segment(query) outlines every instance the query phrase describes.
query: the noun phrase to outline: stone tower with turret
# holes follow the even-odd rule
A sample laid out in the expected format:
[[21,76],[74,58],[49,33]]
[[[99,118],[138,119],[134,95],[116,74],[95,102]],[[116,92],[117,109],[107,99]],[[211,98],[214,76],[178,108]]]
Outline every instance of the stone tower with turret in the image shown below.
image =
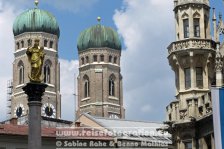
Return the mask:
[[172,134],[173,140],[174,149],[197,149],[201,148],[214,149],[213,123],[212,120],[212,106],[210,89],[212,85],[216,85],[216,79],[215,62],[217,47],[216,41],[213,41],[211,36],[210,21],[210,7],[209,0],[174,0],[174,9],[176,29],[176,40],[169,45],[168,50],[168,59],[171,67],[175,74],[176,90],[175,100],[172,101],[167,107],[167,122],[170,126],[168,130]]
[[47,84],[48,86],[42,100],[43,103],[42,108],[42,116],[54,118],[61,118],[61,106],[60,83],[60,67],[58,59],[58,41],[60,33],[58,24],[54,16],[48,12],[40,9],[36,7],[37,8],[30,9],[24,12],[17,17],[14,22],[13,29],[14,36],[15,42],[14,59],[13,66],[13,80],[12,87],[13,85],[11,104],[11,117],[20,117],[28,114],[27,96],[22,89],[29,81],[28,75],[30,72],[30,68],[27,57],[26,52],[27,48],[33,46],[35,39],[40,39],[40,46],[44,46],[44,52],[46,53],[42,72],[43,74],[43,82]]
[[78,39],[79,68],[79,74],[77,80],[77,88],[78,88],[76,96],[77,101],[76,118],[82,113],[87,113],[91,115],[103,117],[116,118],[125,118],[123,103],[122,78],[120,65],[121,51],[121,43],[119,39],[118,35],[112,28],[106,27],[100,24],[100,18],[98,18],[99,24],[93,26],[83,31],[80,35]]

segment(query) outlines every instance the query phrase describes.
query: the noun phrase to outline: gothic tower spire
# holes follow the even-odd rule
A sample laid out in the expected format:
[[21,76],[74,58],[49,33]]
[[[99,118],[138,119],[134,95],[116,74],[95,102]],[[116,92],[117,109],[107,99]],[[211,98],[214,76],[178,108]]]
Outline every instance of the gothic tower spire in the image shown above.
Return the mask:
[[215,8],[213,8],[213,15],[212,19],[213,25],[214,39],[216,42],[219,42],[219,35],[217,27],[217,21],[215,12]]
[[215,85],[215,70],[216,42],[212,40],[210,31],[210,8],[208,0],[174,0],[175,25],[176,27],[176,41],[172,42],[168,48],[168,59],[171,67],[175,74],[176,82],[176,99],[167,106],[167,116],[168,124],[172,127],[170,130],[173,137],[176,141],[174,141],[174,148],[182,149],[189,148],[197,148],[197,141],[202,141],[204,138],[203,134],[198,135],[196,134],[197,130],[196,125],[201,118],[211,115],[211,104],[210,91],[211,85]]

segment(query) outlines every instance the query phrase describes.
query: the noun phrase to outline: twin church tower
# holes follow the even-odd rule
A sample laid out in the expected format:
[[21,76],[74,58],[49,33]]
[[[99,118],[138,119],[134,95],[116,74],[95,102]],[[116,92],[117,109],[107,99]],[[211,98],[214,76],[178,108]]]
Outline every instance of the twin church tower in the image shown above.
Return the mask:
[[[98,18],[98,24],[83,31],[78,38],[78,45],[77,45],[79,57],[79,74],[77,80],[78,91],[76,94],[77,101],[76,118],[83,113],[88,113],[95,116],[114,118],[124,118],[122,83],[122,78],[120,66],[121,50],[121,43],[117,34],[113,29],[104,26],[100,24],[100,18]],[[26,11],[19,15],[14,21],[13,30],[15,42],[15,46],[13,68],[12,92],[10,102],[11,102],[10,107],[11,109],[9,113],[12,117],[20,117],[28,114],[27,96],[22,89],[29,81],[28,75],[30,68],[26,54],[27,48],[33,46],[35,40],[38,39],[40,47],[44,47],[45,56],[43,68],[43,80],[48,86],[43,97],[42,104],[42,116],[60,119],[61,117],[61,107],[60,80],[60,64],[58,58],[58,46],[60,31],[57,21],[53,15],[47,11],[39,9],[37,7]]]

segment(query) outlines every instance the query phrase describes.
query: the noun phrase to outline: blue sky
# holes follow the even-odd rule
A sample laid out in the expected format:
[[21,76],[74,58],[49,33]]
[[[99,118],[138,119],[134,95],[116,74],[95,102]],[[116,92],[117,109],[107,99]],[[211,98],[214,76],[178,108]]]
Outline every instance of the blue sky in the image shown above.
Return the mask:
[[[52,3],[45,3],[40,1],[39,8],[47,10],[53,14],[57,19],[60,26],[61,31],[61,35],[60,39],[59,48],[60,49],[59,54],[60,57],[63,58],[70,60],[79,58],[78,57],[77,49],[76,47],[77,43],[77,39],[81,31],[97,23],[96,19],[99,15],[102,19],[102,24],[106,26],[109,26],[115,29],[117,28],[115,24],[114,23],[113,16],[116,10],[126,9],[125,8],[124,2],[121,0],[111,0],[113,1],[105,0],[96,0],[92,5],[92,6],[87,9],[79,10],[74,12],[72,11],[67,11],[52,7]],[[222,0],[213,0],[209,3],[211,3],[211,8],[216,8],[216,11],[217,17],[220,12],[224,14],[223,10],[224,4],[223,6]],[[138,20],[134,20],[132,21],[136,21]],[[123,43],[123,47],[125,46]]]
[[[216,11],[219,12],[224,13],[223,9],[224,5],[222,4],[224,4],[222,0],[212,0],[211,3],[211,8],[216,8]],[[218,14],[218,13],[217,12],[217,14]]]
[[116,27],[113,20],[113,16],[115,12],[115,9],[120,9],[122,5],[122,0],[115,0],[109,1],[101,0],[94,3],[93,3],[91,7],[83,10],[80,10],[76,12],[69,11],[59,10],[56,8],[51,6],[51,4],[40,3],[39,7],[43,9],[45,9],[51,12],[57,19],[60,26],[61,32],[61,34],[59,46],[60,51],[59,52],[59,56],[62,58],[68,59],[69,60],[78,58],[76,44],[77,46],[77,39],[81,31],[93,25],[98,24],[96,19],[99,15],[102,19],[102,25],[109,26],[116,28]]
[[[173,8],[173,0],[84,0],[40,0],[39,8],[44,9],[52,13],[57,19],[60,26],[61,34],[59,44],[59,54],[61,65],[61,83],[62,105],[62,119],[74,120],[74,111],[75,106],[73,94],[76,90],[74,84],[74,73],[77,77],[78,72],[77,38],[81,31],[97,23],[96,19],[99,15],[102,19],[101,24],[112,27],[117,30],[122,40],[123,46],[121,65],[121,69],[124,80],[123,85],[124,89],[124,102],[126,110],[126,119],[153,121],[159,121],[161,122],[165,120],[165,108],[175,97],[174,74],[169,66],[167,58],[168,54],[166,49],[169,44],[175,40],[175,30]],[[0,71],[0,91],[0,120],[6,119],[6,81],[12,78],[12,71],[13,53],[14,45],[12,33],[12,25],[16,16],[25,10],[35,7],[32,0],[22,0],[18,1],[12,0],[0,0],[0,27],[2,31],[0,35],[1,50],[0,55],[0,64],[4,71]],[[210,8],[217,7],[216,14],[223,11],[224,6],[221,0],[212,0]]]

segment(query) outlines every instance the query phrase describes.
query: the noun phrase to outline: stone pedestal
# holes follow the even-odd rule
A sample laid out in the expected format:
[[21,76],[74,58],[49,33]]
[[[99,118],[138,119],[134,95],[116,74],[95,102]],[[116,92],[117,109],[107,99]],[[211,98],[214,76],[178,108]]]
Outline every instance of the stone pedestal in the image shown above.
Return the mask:
[[29,115],[29,120],[28,143],[28,148],[31,149],[41,149],[41,143],[42,145],[41,136],[41,108],[42,104],[41,102],[43,93],[45,92],[45,88],[48,86],[46,84],[38,83],[27,83],[27,84],[23,89],[28,96]]

